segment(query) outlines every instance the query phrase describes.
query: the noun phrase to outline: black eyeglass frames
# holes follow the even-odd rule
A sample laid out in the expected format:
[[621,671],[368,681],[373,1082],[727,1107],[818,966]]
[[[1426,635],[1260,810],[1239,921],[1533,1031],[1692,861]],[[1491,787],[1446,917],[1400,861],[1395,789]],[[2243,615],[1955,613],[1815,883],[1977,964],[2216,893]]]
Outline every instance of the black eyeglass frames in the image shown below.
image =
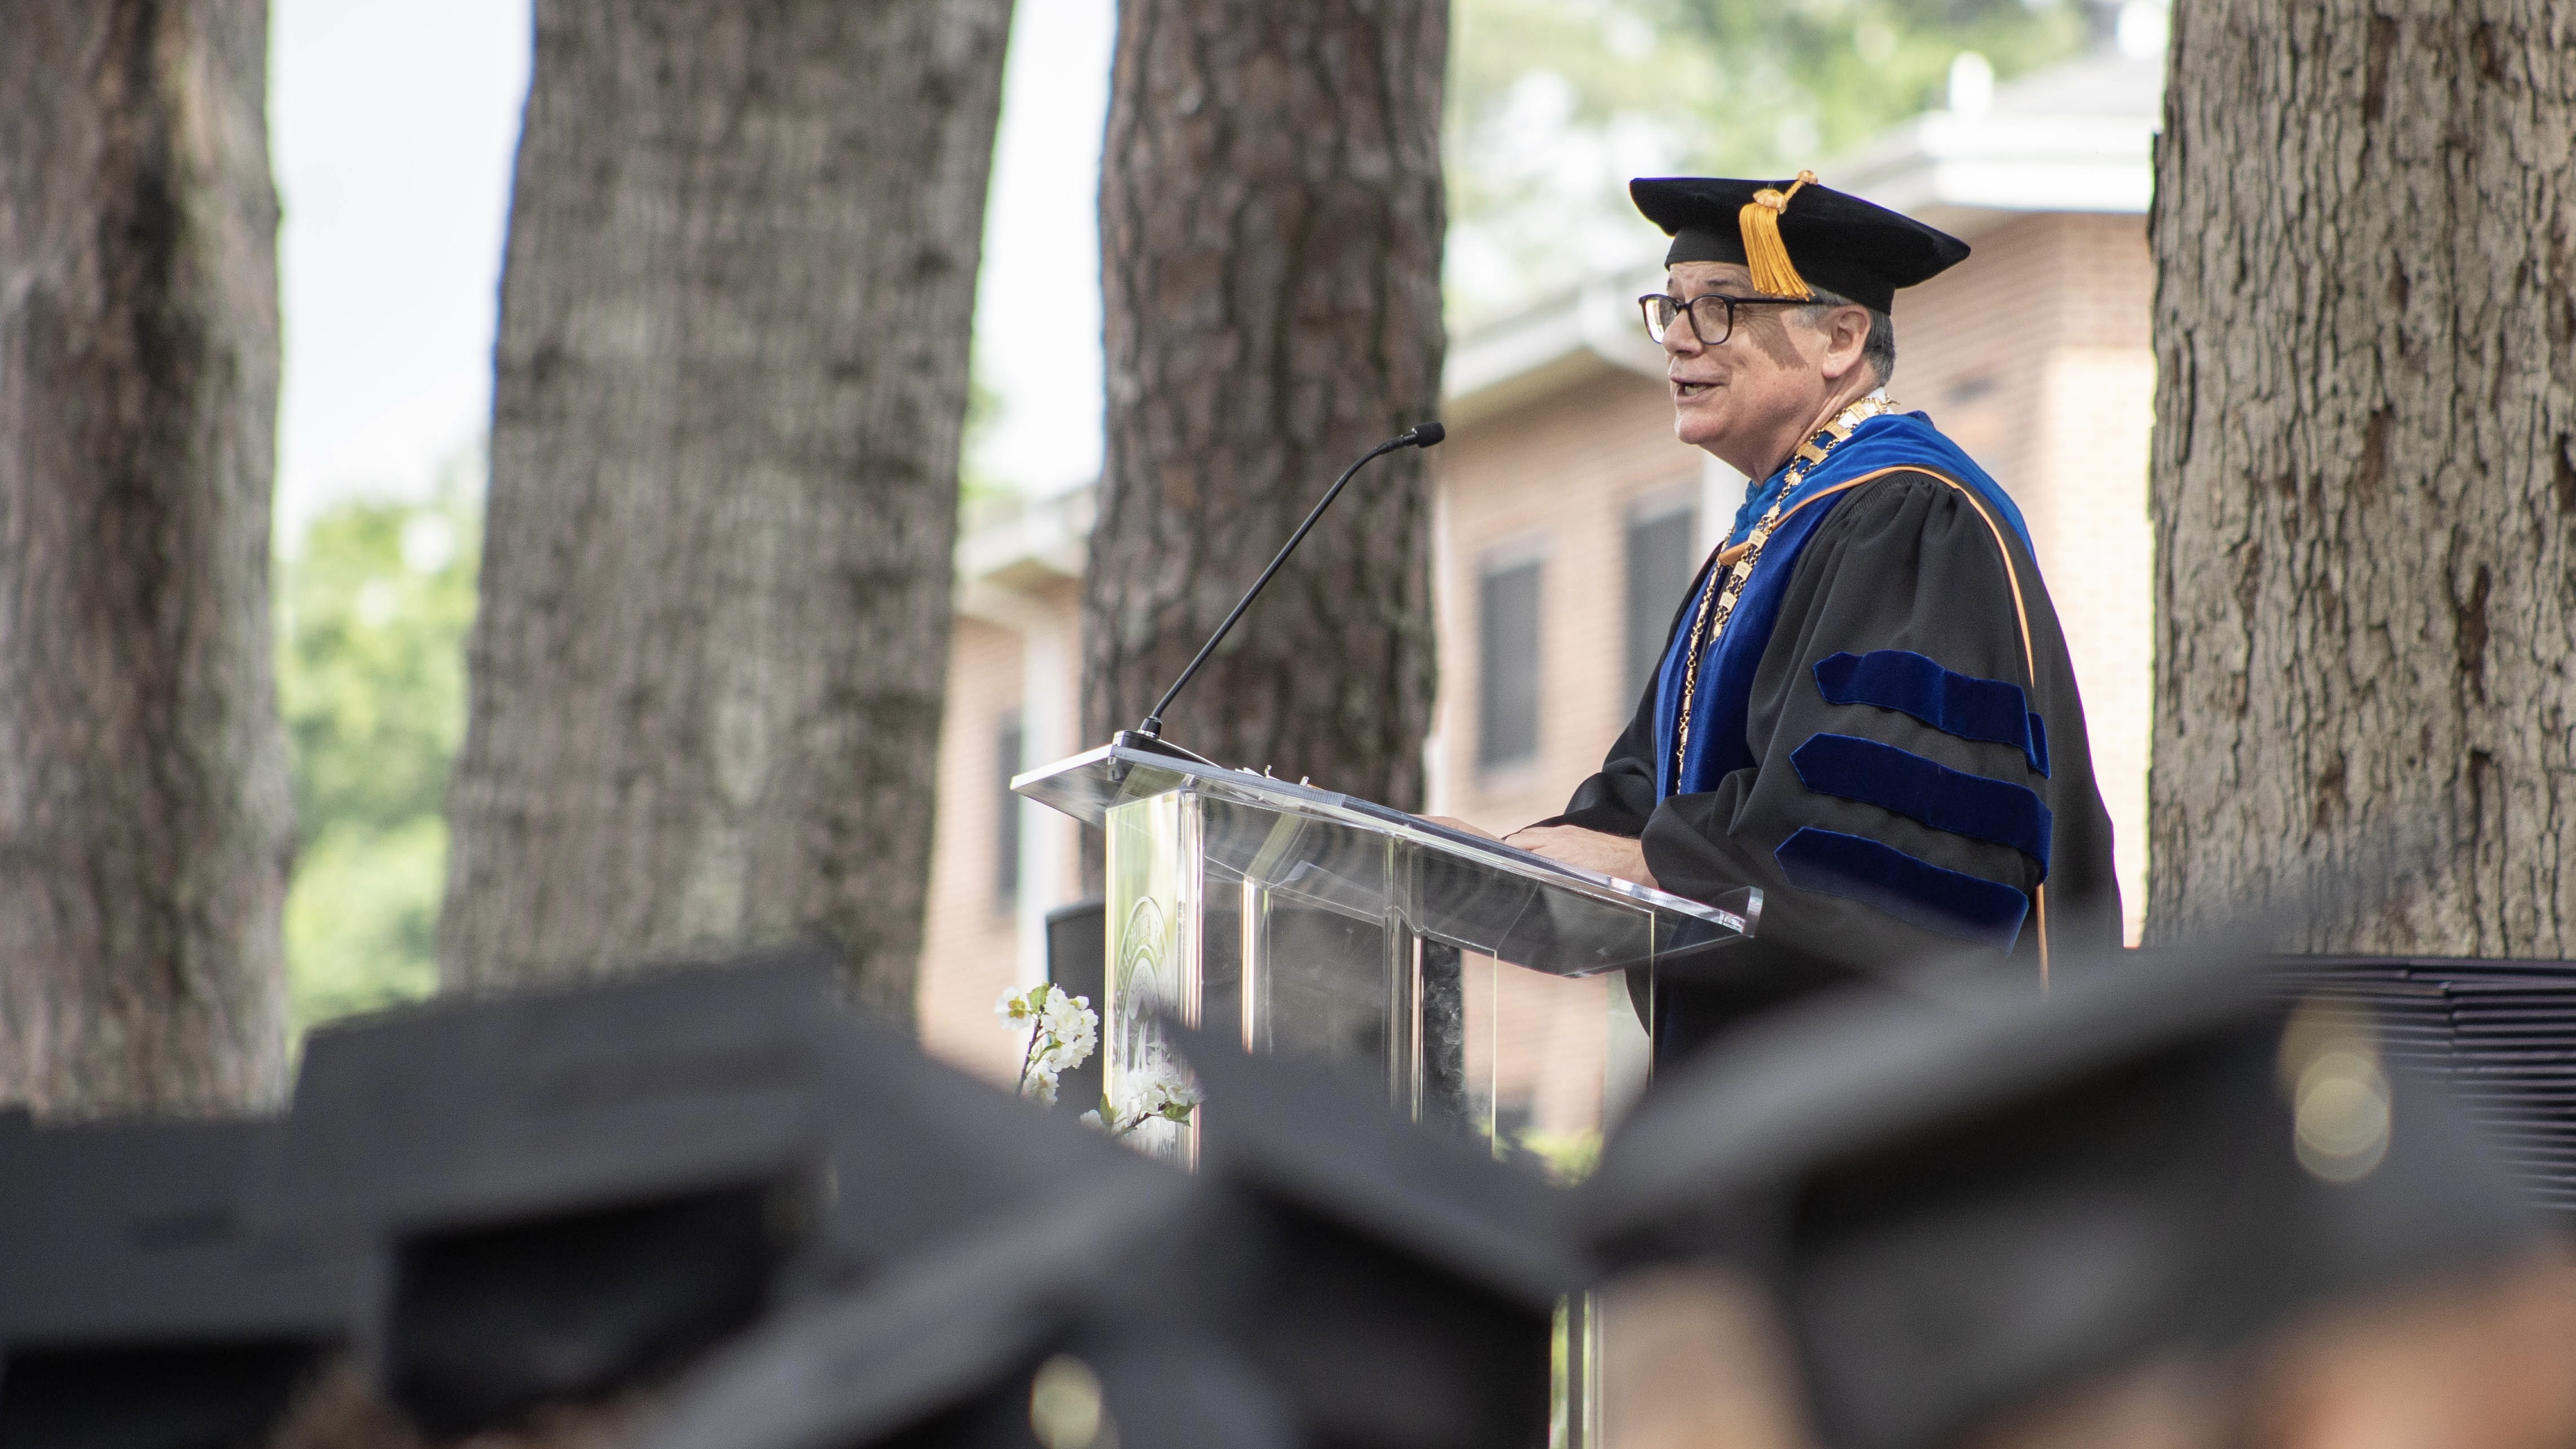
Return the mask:
[[1720,346],[1731,336],[1735,306],[1749,305],[1811,306],[1813,301],[1789,298],[1753,298],[1706,294],[1684,301],[1666,294],[1657,293],[1641,296],[1638,301],[1648,334],[1656,344],[1662,345],[1675,319],[1687,311],[1694,332],[1703,346]]

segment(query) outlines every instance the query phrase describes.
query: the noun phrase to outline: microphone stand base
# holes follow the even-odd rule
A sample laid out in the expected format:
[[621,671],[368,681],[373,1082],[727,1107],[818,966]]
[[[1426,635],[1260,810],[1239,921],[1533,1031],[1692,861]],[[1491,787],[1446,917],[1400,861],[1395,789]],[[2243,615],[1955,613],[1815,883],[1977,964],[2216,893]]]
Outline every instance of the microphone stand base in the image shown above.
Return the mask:
[[1130,730],[1122,730],[1115,733],[1111,743],[1115,746],[1133,751],[1187,760],[1215,768],[1226,768],[1204,756],[1164,739],[1159,735]]

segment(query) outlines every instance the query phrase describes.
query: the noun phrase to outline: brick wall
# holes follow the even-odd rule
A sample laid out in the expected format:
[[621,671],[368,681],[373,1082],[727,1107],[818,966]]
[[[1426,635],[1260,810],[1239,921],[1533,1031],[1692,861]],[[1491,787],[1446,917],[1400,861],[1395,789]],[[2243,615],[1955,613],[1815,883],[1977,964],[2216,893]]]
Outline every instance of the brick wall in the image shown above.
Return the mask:
[[1019,710],[1022,693],[1022,648],[1019,634],[981,620],[962,616],[955,623],[940,749],[932,867],[917,999],[918,1020],[925,1047],[944,1058],[1002,1080],[1017,1067],[1009,1037],[992,1011],[999,994],[1019,981],[1017,901],[998,890],[999,831],[1002,787],[998,756],[1000,728]]
[[[1656,380],[1606,366],[1547,398],[1499,415],[1461,422],[1435,456],[1440,511],[1435,560],[1441,679],[1432,746],[1431,809],[1501,832],[1557,813],[1572,786],[1595,769],[1635,703],[1624,681],[1626,521],[1637,506],[1699,496],[1706,455],[1674,440],[1664,386]],[[1478,583],[1488,560],[1532,558],[1540,562],[1540,703],[1535,756],[1499,770],[1479,767],[1476,702],[1479,696]]]

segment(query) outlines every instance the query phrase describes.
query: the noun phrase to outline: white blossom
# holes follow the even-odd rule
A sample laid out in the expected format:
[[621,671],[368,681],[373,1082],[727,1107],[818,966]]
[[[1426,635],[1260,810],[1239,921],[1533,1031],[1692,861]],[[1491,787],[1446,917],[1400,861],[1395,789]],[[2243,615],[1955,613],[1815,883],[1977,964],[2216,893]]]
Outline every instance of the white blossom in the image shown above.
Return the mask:
[[1022,1093],[1048,1104],[1055,1102],[1060,1076],[1089,1060],[1098,1043],[1098,1019],[1085,998],[1070,997],[1053,983],[1043,983],[1022,991],[1004,993],[995,1007],[998,1016],[1008,1023],[1027,1023],[1018,1087]]
[[1158,1117],[1178,1121],[1186,1118],[1199,1099],[1197,1090],[1185,1081],[1168,1077],[1154,1077],[1145,1082],[1141,1090],[1134,1095],[1132,1113],[1137,1118]]
[[1097,1041],[1098,1018],[1090,1009],[1087,998],[1073,998],[1051,985],[1040,1015],[1041,1029],[1053,1039],[1059,1052],[1070,1053],[1066,1065],[1077,1065],[1088,1058]]
[[1084,1120],[1116,1137],[1123,1137],[1155,1119],[1186,1123],[1202,1096],[1196,1087],[1167,1054],[1156,1052],[1139,1068],[1127,1074],[1117,1101],[1107,1104],[1106,1114],[1089,1114]]

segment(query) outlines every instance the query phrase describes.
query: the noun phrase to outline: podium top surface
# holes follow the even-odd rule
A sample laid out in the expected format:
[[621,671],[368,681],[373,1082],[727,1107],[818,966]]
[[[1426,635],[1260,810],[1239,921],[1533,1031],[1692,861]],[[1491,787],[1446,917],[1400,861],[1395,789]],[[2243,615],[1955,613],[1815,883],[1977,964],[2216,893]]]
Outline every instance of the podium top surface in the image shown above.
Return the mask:
[[1626,908],[1654,919],[1660,936],[1675,943],[1752,936],[1758,924],[1762,893],[1750,888],[1718,906],[1569,865],[1369,801],[1244,770],[1113,743],[1016,776],[1010,786],[1017,793],[1094,826],[1104,826],[1112,807],[1189,788],[1208,798],[1279,815],[1299,816],[1406,843],[1418,852],[1501,884],[1506,880],[1547,895],[1564,894]]

